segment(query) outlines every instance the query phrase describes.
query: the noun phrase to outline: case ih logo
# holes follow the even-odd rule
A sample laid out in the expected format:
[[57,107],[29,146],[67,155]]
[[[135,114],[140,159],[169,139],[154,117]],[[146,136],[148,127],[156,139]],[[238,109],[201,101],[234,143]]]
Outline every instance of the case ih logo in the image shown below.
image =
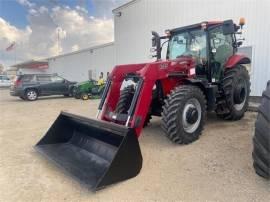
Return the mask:
[[165,69],[169,66],[168,65],[167,63],[163,63],[159,65],[160,69]]

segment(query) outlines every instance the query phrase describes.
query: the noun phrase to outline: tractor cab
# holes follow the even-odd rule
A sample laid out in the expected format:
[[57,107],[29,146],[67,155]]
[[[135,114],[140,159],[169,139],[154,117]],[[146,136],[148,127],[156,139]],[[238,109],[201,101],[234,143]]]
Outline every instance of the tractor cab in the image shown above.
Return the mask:
[[234,55],[237,50],[237,47],[243,44],[237,40],[235,35],[239,29],[244,25],[244,20],[242,19],[239,26],[235,25],[232,20],[211,22],[204,22],[192,25],[169,30],[166,30],[166,36],[159,37],[157,33],[153,32],[152,44],[156,49],[157,54],[155,56],[160,59],[162,47],[163,46],[159,45],[161,39],[167,39],[168,43],[167,53],[166,58],[168,60],[176,60],[180,58],[189,57],[193,58],[196,64],[196,76],[202,79],[206,79],[210,82],[218,83],[222,77],[224,70],[224,66],[230,57]]

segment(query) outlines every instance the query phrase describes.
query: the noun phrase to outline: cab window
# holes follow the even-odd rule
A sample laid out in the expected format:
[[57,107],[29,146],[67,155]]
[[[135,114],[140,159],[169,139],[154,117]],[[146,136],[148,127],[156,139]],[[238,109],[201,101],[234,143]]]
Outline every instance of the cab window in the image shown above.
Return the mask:
[[219,26],[215,28],[211,30],[210,29],[209,35],[210,33],[210,43],[212,56],[215,62],[217,62],[222,66],[223,66],[229,57],[233,55],[233,44],[232,35],[224,35],[222,30],[222,26]]
[[206,35],[204,30],[198,29],[196,30],[188,30],[174,35],[170,41],[169,45],[168,54],[168,59],[174,59],[183,57],[188,56],[194,58],[197,63],[197,64],[201,64],[204,60],[204,64],[207,57],[206,44]]

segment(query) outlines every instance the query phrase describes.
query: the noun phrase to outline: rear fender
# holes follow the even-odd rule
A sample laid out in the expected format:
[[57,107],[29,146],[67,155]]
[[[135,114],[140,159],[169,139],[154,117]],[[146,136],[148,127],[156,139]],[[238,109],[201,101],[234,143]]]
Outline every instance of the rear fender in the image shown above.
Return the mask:
[[240,54],[236,54],[234,55],[233,55],[230,57],[229,58],[225,64],[224,67],[225,65],[225,69],[230,68],[232,68],[239,64],[250,64],[251,62],[250,58],[249,58],[245,55]]

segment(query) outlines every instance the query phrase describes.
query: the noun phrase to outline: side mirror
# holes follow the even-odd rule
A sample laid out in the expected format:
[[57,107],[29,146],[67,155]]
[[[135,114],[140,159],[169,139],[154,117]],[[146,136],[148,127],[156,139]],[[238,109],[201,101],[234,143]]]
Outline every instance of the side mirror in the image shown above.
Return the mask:
[[232,34],[235,33],[235,28],[234,24],[232,20],[226,20],[228,21],[224,21],[222,26],[223,34],[226,35]]
[[162,58],[161,57],[161,39],[158,33],[154,31],[152,31],[152,36],[153,34],[152,41],[152,47],[156,47],[156,54],[157,52],[156,57],[158,59]]
[[154,37],[152,37],[152,47],[156,47],[157,43],[156,38]]
[[154,47],[158,46],[158,45],[160,42],[160,37],[157,32],[153,31],[152,32],[152,36],[153,34],[152,41],[152,47]]
[[243,43],[243,41],[238,41],[237,43],[237,47],[240,47]]

